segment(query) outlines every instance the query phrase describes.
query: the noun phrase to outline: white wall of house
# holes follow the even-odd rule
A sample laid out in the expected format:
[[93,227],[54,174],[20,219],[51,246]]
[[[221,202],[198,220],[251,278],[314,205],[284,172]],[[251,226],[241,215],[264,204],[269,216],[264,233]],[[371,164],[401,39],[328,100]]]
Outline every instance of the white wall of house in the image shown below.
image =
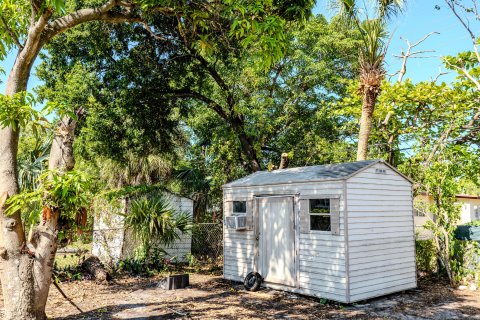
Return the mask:
[[[101,261],[108,264],[117,262],[123,259],[133,257],[136,249],[141,245],[124,226],[124,220],[123,216],[113,213],[119,208],[107,208],[97,214],[94,220],[92,254],[99,257]],[[190,253],[191,249],[191,234],[181,234],[180,239],[170,246],[163,248],[167,253],[167,257],[173,258],[174,257],[180,260],[184,260],[186,254]],[[166,194],[167,198],[175,210],[188,213],[193,218],[193,200],[175,195],[171,194]],[[128,208],[125,208],[125,202],[122,200],[122,207],[119,211],[128,212]],[[152,238],[152,243],[156,240]]]
[[[460,214],[460,219],[458,224],[461,225],[474,221],[480,220],[480,199],[471,196],[459,195],[456,200],[456,203],[461,207]],[[417,233],[417,239],[430,239],[432,235],[430,231],[425,229],[425,223],[433,218],[433,214],[424,209],[420,214],[422,216],[416,215],[414,216],[416,235]],[[415,202],[415,207],[424,207],[428,204],[432,204],[434,199],[430,196],[424,194],[416,195]]]

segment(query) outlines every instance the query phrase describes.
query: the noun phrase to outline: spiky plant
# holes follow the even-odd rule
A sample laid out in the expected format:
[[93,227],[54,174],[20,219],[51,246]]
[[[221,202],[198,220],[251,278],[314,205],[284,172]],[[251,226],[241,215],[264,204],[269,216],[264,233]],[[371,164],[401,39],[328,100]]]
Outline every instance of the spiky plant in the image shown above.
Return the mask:
[[374,17],[370,19],[368,10],[365,6],[365,1],[355,0],[336,0],[335,4],[340,15],[348,21],[356,26],[360,32],[363,44],[359,51],[360,79],[359,92],[362,96],[362,112],[360,122],[360,127],[357,151],[357,160],[364,160],[367,158],[368,146],[368,142],[372,125],[372,119],[377,98],[380,93],[381,84],[385,76],[385,69],[384,67],[386,51],[388,46],[386,42],[388,35],[386,27],[388,21],[402,11],[405,7],[406,0],[372,0],[369,2],[373,5]]
[[150,196],[143,196],[132,201],[128,213],[124,215],[124,220],[125,226],[131,230],[134,237],[142,243],[144,249],[147,254],[152,242],[167,246],[172,244],[179,239],[181,234],[189,231],[190,227],[190,218],[188,214],[183,212],[179,212],[173,208],[168,198],[161,194]]
[[18,162],[18,175],[19,185],[21,190],[27,190],[32,191],[37,189],[40,174],[46,169],[46,163],[48,159],[51,146],[51,137],[47,135],[47,138],[35,145],[34,149],[23,155],[23,157],[19,157]]

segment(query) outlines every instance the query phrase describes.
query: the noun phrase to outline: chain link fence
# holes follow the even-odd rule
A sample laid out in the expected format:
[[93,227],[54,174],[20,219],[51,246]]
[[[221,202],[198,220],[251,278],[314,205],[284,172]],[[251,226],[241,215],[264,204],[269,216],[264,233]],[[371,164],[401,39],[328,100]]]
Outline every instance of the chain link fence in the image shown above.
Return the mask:
[[214,223],[198,223],[193,225],[192,229],[192,233],[191,254],[196,258],[200,260],[206,260],[210,259],[215,260],[222,256],[223,252],[223,229],[222,224]]
[[[98,256],[104,263],[109,264],[113,261],[117,261],[136,257],[136,253],[141,247],[140,241],[134,237],[131,230],[120,228],[105,228],[93,230],[93,243],[86,244],[74,243],[65,248],[59,249],[56,256],[56,263],[57,267],[64,268],[77,265],[92,254]],[[223,254],[223,227],[221,223],[194,223],[190,232],[180,235],[180,239],[168,246],[160,245],[155,239],[151,239],[151,245],[153,249],[159,248],[166,253],[165,258],[174,260],[180,262],[189,262],[189,256],[194,257],[199,263],[207,263],[218,262],[221,258]],[[112,255],[112,250],[114,250],[115,255]],[[92,251],[92,244],[94,248]]]

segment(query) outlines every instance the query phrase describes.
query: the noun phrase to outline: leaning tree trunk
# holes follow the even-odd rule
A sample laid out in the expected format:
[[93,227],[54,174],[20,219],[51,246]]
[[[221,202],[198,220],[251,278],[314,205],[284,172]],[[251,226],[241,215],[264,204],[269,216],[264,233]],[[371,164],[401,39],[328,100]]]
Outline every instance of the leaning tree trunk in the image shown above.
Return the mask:
[[368,143],[372,126],[372,122],[373,114],[377,97],[379,93],[379,87],[375,86],[363,86],[362,91],[362,112],[360,122],[360,127],[358,143],[357,152],[357,161],[367,160],[368,147]]
[[[35,294],[34,285],[33,266],[38,263],[31,251],[26,244],[25,234],[20,211],[8,217],[4,215],[5,206],[2,202],[0,207],[1,225],[0,250],[1,271],[0,276],[4,301],[5,319],[37,319],[33,306]],[[18,193],[17,172],[17,154],[19,138],[19,128],[17,124],[16,129],[10,126],[0,128],[0,194],[3,199]],[[11,96],[20,92],[26,91],[31,68],[39,50],[38,39],[29,39],[25,45],[24,49],[19,52],[6,84],[6,95]]]

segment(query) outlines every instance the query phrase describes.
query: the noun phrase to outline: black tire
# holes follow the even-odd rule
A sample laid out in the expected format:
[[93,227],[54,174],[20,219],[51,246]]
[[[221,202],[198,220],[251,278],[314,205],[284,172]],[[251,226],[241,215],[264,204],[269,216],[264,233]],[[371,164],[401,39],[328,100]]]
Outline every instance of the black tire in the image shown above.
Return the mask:
[[244,286],[247,291],[253,291],[251,292],[257,291],[259,290],[263,281],[263,279],[259,273],[257,272],[250,272],[245,278],[244,282]]

